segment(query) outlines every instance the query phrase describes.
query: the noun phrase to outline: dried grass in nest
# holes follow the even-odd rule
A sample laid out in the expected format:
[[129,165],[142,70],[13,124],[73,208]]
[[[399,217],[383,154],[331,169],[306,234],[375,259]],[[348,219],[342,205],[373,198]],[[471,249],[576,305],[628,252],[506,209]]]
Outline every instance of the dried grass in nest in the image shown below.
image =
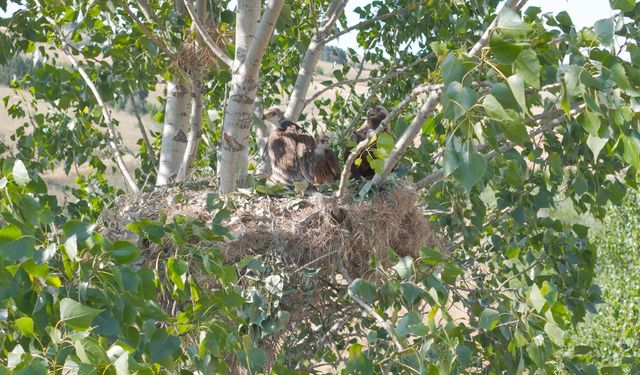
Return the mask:
[[[218,67],[218,59],[205,42],[197,40],[199,39],[195,33],[192,33],[190,37],[183,43],[177,54],[176,59],[172,64],[187,72],[192,72],[198,68],[205,69],[212,67]],[[229,35],[223,31],[216,27],[209,27],[207,31],[209,35],[216,45],[225,50],[229,40]]]
[[290,262],[300,267],[321,267],[335,274],[344,266],[352,277],[364,277],[372,257],[381,262],[386,261],[388,252],[391,248],[400,256],[418,257],[420,249],[425,246],[442,247],[442,242],[433,228],[416,206],[416,192],[411,186],[397,186],[368,201],[341,203],[330,197],[316,196],[305,202],[306,206],[295,209],[287,206],[290,202],[279,200],[263,201],[239,211],[229,225],[231,231],[237,236],[237,240],[224,244],[225,259],[231,262],[239,260],[249,255],[263,254],[269,251],[280,251]]

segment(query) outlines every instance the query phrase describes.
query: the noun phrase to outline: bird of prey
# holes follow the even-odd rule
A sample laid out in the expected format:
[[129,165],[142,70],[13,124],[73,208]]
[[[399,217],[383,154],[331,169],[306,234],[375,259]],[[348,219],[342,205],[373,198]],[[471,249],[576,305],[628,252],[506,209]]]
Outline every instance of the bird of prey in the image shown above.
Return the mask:
[[296,188],[302,183],[308,186],[312,184],[314,180],[315,148],[315,141],[313,137],[303,129],[294,123],[284,118],[283,112],[277,107],[271,107],[265,113],[262,118],[273,124],[274,128],[269,137],[268,144],[268,148],[272,169],[272,181],[281,183],[290,188]]
[[[350,141],[355,141],[356,144],[366,139],[370,132],[375,131],[381,123],[389,114],[386,108],[380,105],[376,105],[368,110],[367,115],[367,121],[359,128],[352,133],[349,138]],[[358,155],[360,161],[351,165],[351,176],[355,179],[371,179],[375,174],[374,170],[367,159],[367,155],[370,153],[369,146]],[[347,147],[345,154],[345,160],[348,158],[351,152],[351,148]]]
[[319,185],[332,183],[339,178],[340,171],[338,158],[335,153],[331,150],[329,137],[325,135],[320,135],[316,141],[315,152],[314,182]]

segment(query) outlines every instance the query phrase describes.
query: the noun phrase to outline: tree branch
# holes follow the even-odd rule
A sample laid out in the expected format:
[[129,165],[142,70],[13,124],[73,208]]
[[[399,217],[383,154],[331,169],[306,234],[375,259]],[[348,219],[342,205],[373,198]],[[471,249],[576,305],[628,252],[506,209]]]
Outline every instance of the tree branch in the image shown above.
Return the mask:
[[[110,114],[101,96],[96,87],[84,69],[80,65],[69,49],[69,45],[62,35],[59,28],[53,19],[45,15],[45,19],[52,25],[61,43],[61,49],[79,73],[89,88],[102,111],[103,116],[107,126],[107,141],[112,151],[112,155],[122,175],[132,191],[137,194],[140,190],[128,169],[121,156],[116,141],[118,138],[118,134],[115,128]],[[42,9],[43,14],[45,10],[39,0],[36,0],[36,4]]]
[[416,8],[418,4],[415,3],[405,7],[398,8],[393,11],[364,21],[349,27],[346,29],[342,30],[335,34],[328,37],[325,42],[328,42],[334,40],[354,30],[359,29],[367,25],[375,22],[382,21],[394,16],[403,14],[408,11],[412,10]]
[[187,177],[187,176],[191,170],[197,154],[199,142],[202,132],[203,102],[202,92],[203,86],[203,72],[201,68],[192,74],[192,90],[190,122],[191,128],[188,136],[187,145],[176,177],[176,181],[180,181]]
[[328,6],[326,13],[323,17],[322,26],[317,30],[310,43],[304,57],[285,113],[285,117],[295,121],[297,120],[306,104],[305,99],[314,74],[315,67],[317,66],[320,56],[327,42],[327,33],[334,27],[335,23],[343,12],[348,0],[333,0]]
[[258,71],[260,66],[261,61],[269,42],[275,28],[276,22],[284,4],[284,0],[270,0],[263,14],[257,29],[255,38],[252,43],[247,53],[245,63],[243,64],[244,68],[251,72]]
[[[484,32],[480,38],[471,49],[468,53],[469,56],[476,57],[480,57],[482,49],[487,45],[489,40],[490,34],[495,27],[496,27],[499,16],[499,12],[494,19],[487,28]],[[519,0],[508,0],[504,5],[502,9],[509,8],[514,9],[518,9],[522,7],[526,2],[526,0],[522,1],[521,4],[517,4]]]
[[193,7],[189,0],[182,0],[184,3],[188,12],[197,31],[200,36],[211,50],[214,54],[217,57],[226,65],[230,67],[233,65],[233,59],[226,54],[212,39],[202,24]]
[[135,0],[139,8],[142,12],[148,22],[154,22],[156,21],[151,8],[150,5],[147,0]]
[[[383,170],[380,174],[376,174],[373,179],[373,184],[378,186],[384,182],[397,163],[402,157],[411,143],[415,138],[421,129],[425,121],[431,114],[439,102],[441,93],[433,91],[429,96],[421,108],[411,124],[405,131],[394,147],[389,156],[385,161]],[[478,42],[469,51],[468,55],[479,57],[482,49],[487,45],[490,32],[496,27],[499,13],[487,28]],[[517,0],[507,0],[502,9],[511,8],[517,3]]]
[[157,159],[154,153],[154,151],[145,129],[140,115],[138,110],[137,103],[135,100],[134,95],[130,96],[133,105],[134,115],[137,120],[137,124],[141,134],[144,143],[147,148],[147,152],[150,159],[153,165],[153,167],[157,172],[158,163]]
[[341,173],[341,177],[338,190],[336,194],[336,198],[342,198],[346,192],[351,166],[360,153],[368,146],[373,137],[377,136],[384,130],[389,128],[389,124],[396,118],[397,118],[404,108],[416,98],[420,94],[431,91],[437,91],[441,89],[442,85],[420,85],[413,89],[411,93],[392,110],[387,117],[383,120],[375,131],[371,133],[352,150],[344,165]]
[[423,104],[412,122],[402,135],[398,140],[394,148],[387,159],[385,159],[383,169],[380,174],[376,174],[372,180],[374,185],[379,186],[388,176],[391,171],[402,157],[413,140],[419,132],[427,119],[438,104],[440,99],[441,90],[435,90],[430,93],[427,99]]
[[[418,189],[423,189],[431,186],[444,178],[444,169],[440,169],[435,172],[423,178],[422,180],[418,181],[416,185]],[[553,120],[547,124],[539,127],[529,133],[529,137],[531,138],[554,129],[565,121],[567,116],[565,115]],[[495,150],[490,152],[484,156],[486,160],[490,160],[499,154],[497,152],[503,153],[515,147],[517,145],[511,142],[507,142]],[[574,106],[569,115],[573,116],[579,114],[586,104],[582,103]],[[541,122],[545,117],[540,117]],[[480,147],[486,146],[484,145]]]
[[[125,11],[140,28],[142,31],[149,39],[155,45],[169,57],[169,58],[174,59],[176,58],[175,53],[171,52],[168,47],[151,32],[144,23],[141,22],[139,18],[135,15],[128,5],[127,1],[123,1],[122,3]],[[138,3],[141,8],[142,10],[142,4]]]
[[403,346],[399,342],[393,329],[388,322],[377,313],[374,308],[358,297],[352,289],[351,285],[353,281],[348,274],[345,268],[341,267],[341,271],[345,280],[350,284],[347,288],[348,293],[351,298],[359,305],[381,325],[387,332],[391,338],[398,352],[403,352],[404,350]]
[[394,77],[407,73],[408,70],[419,63],[423,62],[433,57],[434,55],[430,54],[423,58],[418,59],[407,65],[402,68],[393,71],[384,76],[380,77],[374,77],[358,78],[339,81],[331,84],[325,87],[321,90],[315,93],[308,99],[304,102],[303,108],[310,104],[323,94],[328,91],[340,86],[353,84],[365,82],[385,82]]

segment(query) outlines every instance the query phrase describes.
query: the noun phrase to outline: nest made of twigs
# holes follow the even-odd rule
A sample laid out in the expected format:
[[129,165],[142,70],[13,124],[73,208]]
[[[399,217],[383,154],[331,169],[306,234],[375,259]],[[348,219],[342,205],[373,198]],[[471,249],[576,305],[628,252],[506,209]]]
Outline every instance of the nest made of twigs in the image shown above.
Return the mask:
[[[181,46],[172,65],[179,67],[183,72],[191,73],[197,70],[205,70],[209,68],[217,68],[219,62],[217,57],[205,42],[195,33],[191,33],[185,42]],[[207,32],[215,44],[224,51],[229,43],[229,35],[218,27],[208,27]]]
[[319,195],[298,202],[276,199],[263,200],[237,211],[228,226],[237,239],[223,245],[227,261],[236,261],[248,255],[262,254],[267,251],[274,250],[280,251],[299,267],[324,268],[334,274],[340,272],[343,266],[352,277],[362,277],[370,267],[370,261],[373,257],[379,262],[386,262],[388,251],[393,250],[400,256],[418,257],[421,248],[427,246],[442,248],[442,242],[435,230],[416,206],[416,190],[409,186],[397,186],[380,193],[371,200],[340,202],[335,198]]

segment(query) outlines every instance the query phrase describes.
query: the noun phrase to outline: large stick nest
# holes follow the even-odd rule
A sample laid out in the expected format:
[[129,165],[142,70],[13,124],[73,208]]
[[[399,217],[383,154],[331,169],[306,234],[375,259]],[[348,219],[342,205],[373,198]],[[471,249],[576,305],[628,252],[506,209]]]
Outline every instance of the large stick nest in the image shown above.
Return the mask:
[[[240,194],[229,196],[228,207],[235,211],[224,223],[236,239],[216,244],[224,250],[226,262],[236,262],[248,256],[260,257],[276,251],[282,259],[296,267],[322,268],[331,274],[340,273],[343,266],[352,278],[365,276],[372,259],[384,264],[391,249],[401,256],[418,257],[420,249],[425,246],[442,248],[441,238],[416,205],[417,194],[413,186],[404,183],[380,192],[370,200],[348,200],[340,203],[336,198],[319,194],[302,197],[275,197]],[[161,214],[166,215],[169,222],[178,216],[205,221],[210,221],[214,213],[205,209],[207,195],[212,192],[211,186],[200,186],[201,190],[186,190],[179,188],[171,188],[152,192],[134,202],[122,202],[103,218],[102,223],[107,235],[136,239],[122,227],[129,222],[142,218],[157,218]]]
[[323,268],[333,273],[341,271],[344,266],[351,276],[364,276],[373,258],[381,262],[386,261],[388,251],[392,249],[399,255],[417,257],[421,248],[427,246],[440,247],[441,243],[433,228],[415,205],[416,191],[408,187],[398,187],[383,192],[371,200],[340,203],[335,198],[317,195],[307,200],[267,199],[251,203],[237,211],[229,226],[237,239],[225,244],[226,258],[232,262],[248,255],[260,254],[271,249],[284,252],[299,267]]

